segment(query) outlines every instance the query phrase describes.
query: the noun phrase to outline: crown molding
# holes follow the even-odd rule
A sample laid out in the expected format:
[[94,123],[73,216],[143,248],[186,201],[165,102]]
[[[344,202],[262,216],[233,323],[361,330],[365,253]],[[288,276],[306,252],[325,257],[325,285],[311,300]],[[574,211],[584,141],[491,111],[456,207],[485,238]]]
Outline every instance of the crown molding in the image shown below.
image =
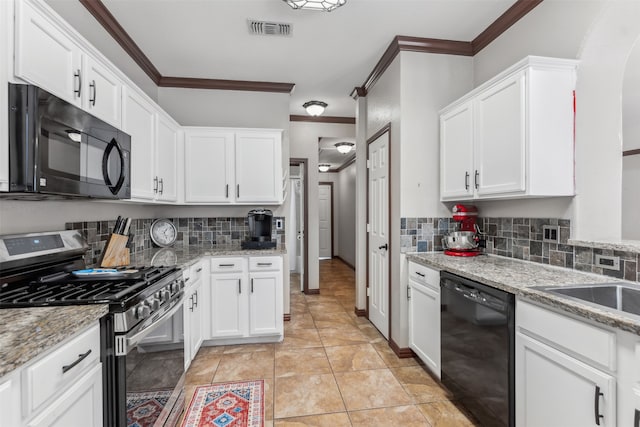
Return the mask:
[[296,84],[290,83],[266,82],[216,79],[173,77],[161,76],[157,86],[161,87],[187,88],[196,89],[207,89],[226,90],[249,91],[265,92],[290,93]]
[[355,117],[324,116],[319,116],[295,115],[290,115],[289,118],[291,122],[306,122],[323,123],[346,124],[356,124]]

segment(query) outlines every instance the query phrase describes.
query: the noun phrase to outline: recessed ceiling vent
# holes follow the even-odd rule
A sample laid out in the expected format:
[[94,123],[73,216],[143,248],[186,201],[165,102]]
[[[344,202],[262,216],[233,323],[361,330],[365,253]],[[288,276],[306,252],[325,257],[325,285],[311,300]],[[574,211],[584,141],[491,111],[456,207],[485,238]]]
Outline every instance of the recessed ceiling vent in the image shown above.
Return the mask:
[[292,24],[261,21],[250,19],[248,19],[249,30],[250,34],[257,35],[271,35],[291,37],[292,33]]

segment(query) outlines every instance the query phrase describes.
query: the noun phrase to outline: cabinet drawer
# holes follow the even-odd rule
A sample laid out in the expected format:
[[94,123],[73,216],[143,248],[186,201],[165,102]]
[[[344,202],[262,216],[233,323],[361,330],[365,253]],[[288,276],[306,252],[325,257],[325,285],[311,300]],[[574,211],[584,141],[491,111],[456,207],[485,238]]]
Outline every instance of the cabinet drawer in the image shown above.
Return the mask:
[[205,274],[204,270],[204,266],[205,268],[204,262],[199,262],[190,267],[190,284],[196,282]]
[[570,351],[578,358],[593,362],[612,371],[616,370],[616,336],[614,332],[603,329],[584,321],[555,312],[523,301],[518,300],[516,307],[516,322],[519,330],[528,335],[532,335],[541,340]]
[[430,268],[413,262],[409,262],[409,278],[418,283],[423,284],[435,289],[435,288],[440,289],[440,272],[436,270]]
[[44,403],[52,397],[60,394],[89,368],[99,363],[100,357],[100,338],[99,325],[95,325],[88,330],[69,341],[64,343],[57,349],[41,358],[23,370],[23,397],[25,417],[41,408]]
[[222,273],[237,272],[241,272],[245,270],[245,259],[241,257],[227,258],[221,258],[215,257],[211,259],[211,273]]
[[281,269],[282,261],[282,257],[250,257],[249,262],[249,271],[276,271]]

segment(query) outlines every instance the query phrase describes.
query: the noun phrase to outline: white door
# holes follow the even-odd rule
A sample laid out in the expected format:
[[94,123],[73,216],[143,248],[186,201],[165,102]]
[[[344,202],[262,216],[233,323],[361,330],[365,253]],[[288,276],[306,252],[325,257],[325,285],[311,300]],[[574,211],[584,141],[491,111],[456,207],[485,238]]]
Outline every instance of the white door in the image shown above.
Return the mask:
[[616,426],[616,408],[615,381],[613,377],[521,333],[516,333],[516,425],[524,427],[579,427],[596,426],[596,412],[603,417],[598,419],[600,426]]
[[244,336],[246,332],[247,304],[246,302],[249,289],[246,282],[245,276],[241,274],[230,274],[228,275],[218,274],[211,275],[210,294],[210,328],[211,334],[210,338],[233,337],[240,337]]
[[137,199],[154,199],[157,194],[158,186],[158,178],[155,173],[155,110],[152,104],[147,101],[131,89],[125,88],[123,96],[123,130],[131,136],[131,197]]
[[290,200],[288,223],[290,230],[287,235],[287,251],[289,258],[289,268],[291,272],[297,272],[298,268],[297,261],[297,230],[298,226],[297,215],[297,205],[299,202],[299,188],[300,182],[299,178],[294,178],[290,178],[289,187]]
[[100,118],[116,127],[120,128],[121,124],[122,88],[122,83],[113,73],[89,56],[86,56],[85,67],[85,73],[86,77],[83,82],[84,88],[87,92],[84,97],[83,108],[95,116]]
[[486,91],[475,102],[475,110],[476,134],[474,182],[478,196],[504,193],[521,192],[525,191],[525,174],[526,136],[525,115],[526,111],[525,100],[525,74],[522,72],[498,84],[490,90]]
[[457,200],[472,199],[474,190],[473,175],[473,119],[471,102],[468,102],[440,116],[441,184],[441,199],[446,200],[450,199]]
[[250,274],[249,293],[249,332],[250,336],[269,335],[281,333],[282,329],[283,316],[282,309],[282,293],[278,291],[282,288],[281,279],[282,272],[259,272]]
[[319,184],[319,197],[318,201],[319,211],[319,255],[320,259],[330,259],[332,256],[332,204],[332,189],[331,185],[325,184]]
[[374,141],[368,144],[368,223],[369,227],[368,242],[368,275],[369,279],[368,288],[369,319],[385,338],[388,338],[389,318],[389,246],[390,240],[388,227],[389,225],[389,132],[385,132]]
[[410,292],[409,305],[409,346],[438,378],[441,378],[440,319],[441,310],[440,297],[440,293],[435,290],[409,279]]

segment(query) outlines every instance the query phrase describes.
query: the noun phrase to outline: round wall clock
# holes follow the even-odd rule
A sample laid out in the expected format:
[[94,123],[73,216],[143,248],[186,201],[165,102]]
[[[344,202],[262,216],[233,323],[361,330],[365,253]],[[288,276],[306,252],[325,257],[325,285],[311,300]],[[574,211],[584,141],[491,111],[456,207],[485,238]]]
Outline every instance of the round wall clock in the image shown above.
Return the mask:
[[150,237],[154,244],[161,247],[166,247],[170,246],[174,244],[177,238],[177,231],[175,226],[170,220],[166,219],[157,219],[151,224],[150,231]]

